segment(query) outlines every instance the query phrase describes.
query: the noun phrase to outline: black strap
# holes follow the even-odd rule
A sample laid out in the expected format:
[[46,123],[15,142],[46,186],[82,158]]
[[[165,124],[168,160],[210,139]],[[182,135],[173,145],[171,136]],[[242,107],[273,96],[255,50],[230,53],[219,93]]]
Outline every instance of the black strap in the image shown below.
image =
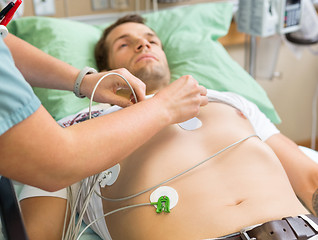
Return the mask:
[[4,229],[6,232],[5,234],[9,240],[28,240],[20,210],[12,182],[8,179],[4,177],[0,177],[0,207]]
[[298,38],[292,35],[294,34],[291,33],[289,33],[285,35],[287,40],[295,44],[300,45],[310,45],[317,44],[318,42],[318,37],[316,37],[312,39],[304,39]]
[[[287,217],[280,220],[275,220],[267,222],[263,224],[245,232],[247,235],[242,234],[238,232],[233,234],[218,238],[216,239],[229,240],[244,240],[248,239],[267,240],[305,240],[309,239],[314,236],[318,236],[318,231],[309,223],[301,217]],[[305,215],[315,223],[318,224],[318,218],[312,215]]]
[[294,230],[294,233],[298,239],[304,238],[305,240],[307,236],[312,236],[316,234],[316,233],[303,219],[299,218],[286,217],[285,219],[293,230]]

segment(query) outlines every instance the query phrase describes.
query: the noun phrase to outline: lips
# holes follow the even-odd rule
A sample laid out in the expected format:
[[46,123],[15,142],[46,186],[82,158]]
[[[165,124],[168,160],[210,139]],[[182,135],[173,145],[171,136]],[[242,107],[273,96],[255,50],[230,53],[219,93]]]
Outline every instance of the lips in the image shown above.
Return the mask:
[[143,54],[141,55],[137,58],[136,63],[142,60],[149,59],[153,59],[157,61],[159,60],[154,56],[151,54]]

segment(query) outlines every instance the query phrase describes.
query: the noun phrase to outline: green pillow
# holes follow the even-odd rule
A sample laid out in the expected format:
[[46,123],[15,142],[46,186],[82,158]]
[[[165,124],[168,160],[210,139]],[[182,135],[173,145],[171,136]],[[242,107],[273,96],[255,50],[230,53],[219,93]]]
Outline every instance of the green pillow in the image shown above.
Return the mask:
[[[238,64],[230,57],[222,45],[217,41],[219,37],[226,35],[232,19],[232,3],[208,3],[193,5],[150,13],[143,15],[147,20],[147,25],[157,33],[163,44],[172,74],[172,81],[183,75],[190,74],[196,78],[201,84],[208,88],[223,91],[229,91],[238,93],[255,103],[274,123],[279,123],[280,119],[262,87]],[[78,68],[86,66],[95,67],[93,48],[103,30],[109,23],[94,26],[69,20],[40,17],[29,17],[13,21],[8,27],[10,32],[25,40],[48,53]],[[78,99],[70,92],[41,89],[34,90],[46,108],[56,120],[68,115],[75,113],[88,106],[88,99]]]
[[210,89],[234,92],[240,94],[256,104],[274,123],[280,123],[280,119],[266,93],[260,85],[236,62],[232,59],[224,48],[217,40],[221,37],[227,34],[233,16],[232,3],[214,3],[202,4],[154,13],[146,15],[148,25],[156,31],[162,42],[165,50],[171,71],[173,81],[183,75],[190,74],[201,84]]

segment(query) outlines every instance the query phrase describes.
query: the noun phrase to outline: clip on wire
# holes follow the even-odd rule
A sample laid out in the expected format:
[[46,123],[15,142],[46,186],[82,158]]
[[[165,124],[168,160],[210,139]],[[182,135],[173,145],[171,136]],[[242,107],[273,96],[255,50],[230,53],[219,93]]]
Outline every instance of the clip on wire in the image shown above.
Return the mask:
[[8,26],[7,25],[11,20],[12,19],[14,14],[17,10],[20,5],[21,5],[22,1],[23,0],[16,0],[16,2],[10,2],[0,13],[0,24],[4,26]]
[[3,39],[4,38],[8,35],[8,31],[6,27],[13,17],[14,13],[15,13],[22,2],[22,0],[16,0],[16,2],[9,2],[9,3],[0,13],[0,35]]
[[163,211],[167,213],[170,213],[170,201],[169,197],[165,196],[161,196],[158,200],[158,202],[152,202],[151,205],[157,205],[156,213],[157,211],[157,213],[161,213]]

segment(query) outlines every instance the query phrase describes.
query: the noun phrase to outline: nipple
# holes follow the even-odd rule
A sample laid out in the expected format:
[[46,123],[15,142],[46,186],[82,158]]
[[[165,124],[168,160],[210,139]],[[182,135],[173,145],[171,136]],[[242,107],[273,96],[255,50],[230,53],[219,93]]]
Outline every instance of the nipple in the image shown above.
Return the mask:
[[180,123],[177,124],[182,128],[182,129],[187,130],[189,131],[194,130],[201,128],[202,124],[201,120],[196,117],[192,118],[184,122]]

